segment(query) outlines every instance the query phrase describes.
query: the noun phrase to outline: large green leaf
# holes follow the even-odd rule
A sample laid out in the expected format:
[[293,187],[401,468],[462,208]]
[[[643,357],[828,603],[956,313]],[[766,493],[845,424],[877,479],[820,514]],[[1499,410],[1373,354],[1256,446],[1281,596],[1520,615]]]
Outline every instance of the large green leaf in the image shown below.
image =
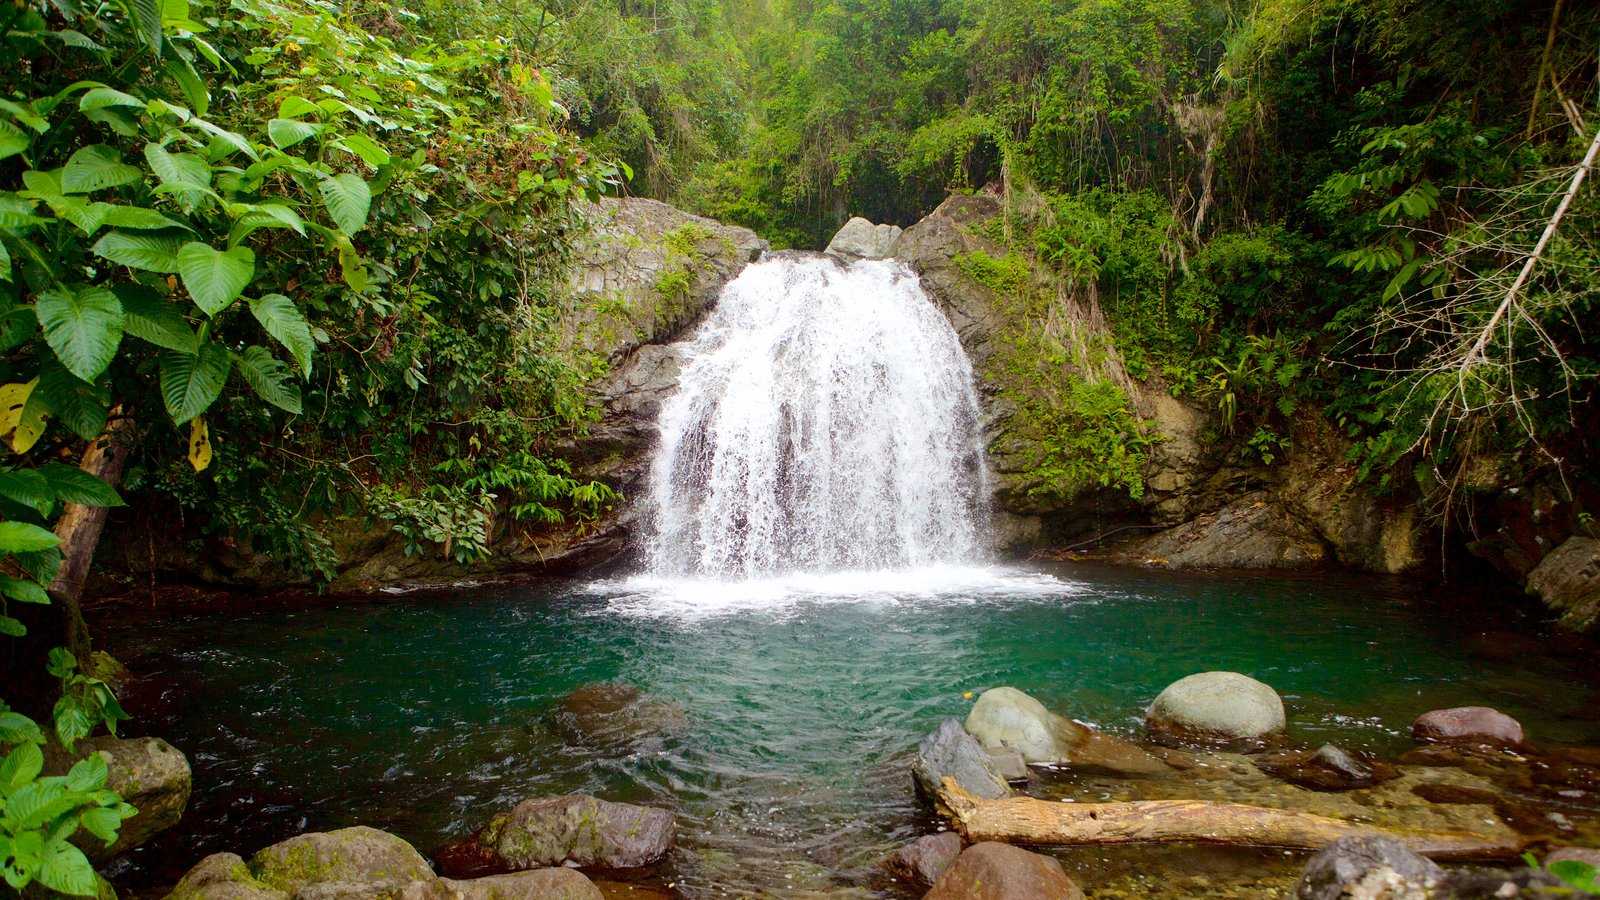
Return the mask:
[[22,130],[5,119],[0,119],[0,160],[19,154],[27,150],[31,143],[31,138]]
[[167,73],[178,85],[184,96],[193,108],[195,115],[204,116],[208,114],[210,95],[204,81],[195,70],[191,63],[180,56],[175,55],[166,59],[165,68]]
[[191,354],[196,352],[197,337],[175,304],[168,301],[154,290],[142,285],[119,285],[115,290],[124,308],[124,332],[163,348]]
[[146,143],[143,153],[148,164],[163,184],[183,184],[201,187],[208,187],[210,183],[211,171],[209,164],[200,156],[190,153],[173,153],[156,143]]
[[98,881],[95,871],[83,852],[63,838],[48,841],[45,847],[42,862],[36,875],[36,880],[45,887],[62,894],[94,897],[98,892]]
[[252,345],[236,356],[237,370],[258,396],[275,406],[295,414],[302,413],[302,402],[300,389],[292,380],[293,372],[263,347]]
[[50,601],[48,594],[42,586],[31,580],[9,576],[0,576],[0,593],[19,602],[41,605],[47,605]]
[[75,467],[56,462],[48,462],[37,470],[51,487],[57,499],[62,501],[97,507],[118,507],[126,505],[118,492],[107,482],[91,473]]
[[283,150],[316,136],[324,130],[324,126],[317,124],[281,118],[270,119],[267,128],[269,138],[276,147]]
[[15,469],[13,470],[0,470],[0,497],[31,509],[43,517],[48,517],[53,509],[56,497],[54,490],[45,476],[35,469]]
[[358,133],[352,133],[342,137],[332,145],[338,148],[345,150],[360,158],[369,165],[375,168],[388,164],[390,160],[390,154],[374,140],[364,134]]
[[10,281],[12,278],[12,265],[10,255],[4,243],[0,241],[0,281]]
[[38,384],[28,396],[23,412],[23,421],[29,421],[31,417],[49,414],[84,440],[92,440],[104,432],[110,404],[110,392],[100,385],[82,380],[52,360],[41,367]]
[[160,357],[160,380],[163,397],[167,410],[177,424],[183,424],[205,411],[219,396],[225,384],[231,364],[231,356],[225,348],[214,342],[208,341],[200,345],[195,355],[165,350]]
[[36,299],[35,308],[47,342],[67,369],[87,382],[93,380],[107,368],[114,357],[123,333],[123,310],[117,297],[110,289],[100,286],[82,286],[75,288],[60,286],[41,292]]
[[30,552],[56,548],[60,541],[54,533],[35,525],[14,521],[0,522],[0,552],[9,553]]
[[137,269],[165,274],[176,272],[178,268],[177,254],[183,243],[183,238],[164,234],[136,233],[112,231],[100,238],[91,248],[96,254],[115,263]]
[[332,220],[347,235],[353,235],[364,227],[370,209],[371,193],[368,184],[355,174],[345,173],[322,180],[319,186],[324,203]]
[[86,193],[136,182],[142,177],[139,169],[124,162],[119,152],[113,148],[102,144],[95,144],[81,148],[71,156],[62,171],[60,182],[65,193]]
[[223,251],[199,242],[188,242],[180,249],[177,256],[177,268],[185,286],[197,305],[209,316],[220,312],[238,298],[253,277],[255,269],[253,251],[246,247],[236,247]]
[[103,86],[90,89],[81,96],[79,102],[80,111],[88,111],[113,107],[129,107],[143,109],[146,105],[145,101],[119,90],[110,87]]
[[300,311],[289,298],[280,294],[270,294],[249,302],[252,313],[265,330],[288,350],[299,366],[303,376],[309,377],[315,345],[308,322]]
[[160,0],[120,0],[120,4],[128,16],[139,38],[154,54],[159,55],[162,47],[162,22],[160,6]]
[[185,224],[172,219],[157,211],[145,208],[119,204],[98,204],[105,207],[101,216],[103,223],[115,227],[139,230],[162,230],[170,228],[189,228]]

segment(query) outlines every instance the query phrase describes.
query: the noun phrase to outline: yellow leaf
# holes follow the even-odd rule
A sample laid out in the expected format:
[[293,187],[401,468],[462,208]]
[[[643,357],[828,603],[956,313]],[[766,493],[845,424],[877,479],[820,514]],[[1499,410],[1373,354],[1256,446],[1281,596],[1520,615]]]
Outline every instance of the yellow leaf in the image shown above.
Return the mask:
[[11,446],[14,452],[19,454],[27,452],[41,437],[45,429],[43,412],[36,407],[33,413],[25,416],[28,406],[27,402],[38,382],[37,378],[25,383],[11,383],[0,386],[0,435],[11,433]]
[[195,417],[191,422],[188,459],[196,472],[202,471],[208,467],[212,459],[212,448],[209,436],[209,428],[202,417]]

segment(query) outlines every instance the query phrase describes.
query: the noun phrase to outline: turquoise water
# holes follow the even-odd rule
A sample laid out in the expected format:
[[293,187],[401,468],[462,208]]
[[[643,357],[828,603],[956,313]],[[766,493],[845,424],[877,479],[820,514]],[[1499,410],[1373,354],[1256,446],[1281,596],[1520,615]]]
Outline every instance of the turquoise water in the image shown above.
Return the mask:
[[[913,796],[907,771],[914,744],[944,716],[965,715],[964,693],[1010,683],[1072,717],[1135,736],[1141,710],[1165,684],[1195,671],[1232,668],[1262,679],[1285,695],[1294,740],[1401,752],[1410,718],[1429,708],[1470,703],[1493,705],[1521,718],[1535,741],[1592,741],[1600,732],[1588,712],[1594,696],[1569,662],[1522,635],[1481,635],[1465,617],[1415,598],[1395,582],[1333,578],[1201,577],[1068,566],[1060,569],[963,570],[748,585],[561,582],[351,605],[163,618],[160,628],[114,625],[106,647],[146,680],[134,696],[142,730],[164,736],[191,757],[197,789],[184,824],[135,856],[123,874],[131,884],[169,882],[206,852],[245,852],[298,831],[362,823],[394,830],[427,852],[524,796],[575,791],[675,808],[681,847],[658,880],[697,896],[724,889],[854,886],[880,890],[873,866],[887,848],[932,827]],[[584,742],[555,727],[551,709],[574,687],[621,681],[682,706],[684,726],[637,741]]]

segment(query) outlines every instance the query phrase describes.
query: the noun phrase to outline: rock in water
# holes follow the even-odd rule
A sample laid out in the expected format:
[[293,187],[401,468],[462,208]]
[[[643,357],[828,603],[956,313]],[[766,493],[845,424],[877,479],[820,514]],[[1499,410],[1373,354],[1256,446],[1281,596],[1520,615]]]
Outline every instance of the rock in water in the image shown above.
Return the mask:
[[894,255],[895,246],[902,232],[901,228],[889,224],[876,225],[863,217],[853,217],[835,234],[826,249],[826,253],[857,259],[885,259]]
[[1146,714],[1146,725],[1155,736],[1206,743],[1256,742],[1285,729],[1286,717],[1282,700],[1270,686],[1236,672],[1206,672],[1187,676],[1170,685],[1158,695]]
[[1306,866],[1297,890],[1298,900],[1429,900],[1431,889],[1443,879],[1445,873],[1437,864],[1415,853],[1395,839],[1384,837],[1345,837],[1336,841],[1313,856]]
[[154,737],[123,739],[110,736],[101,736],[77,741],[71,754],[52,742],[48,747],[44,775],[63,775],[75,763],[93,753],[99,753],[107,764],[108,773],[106,785],[139,810],[137,815],[124,821],[117,840],[109,849],[102,841],[83,832],[75,841],[93,862],[108,860],[144,843],[157,833],[178,824],[191,792],[191,771],[185,756],[166,741]]
[[187,872],[168,896],[166,900],[285,900],[287,893],[258,881],[242,858],[232,853],[216,853],[204,858]]
[[460,900],[604,900],[604,895],[596,885],[578,871],[566,868],[547,868],[465,880],[440,879],[440,883],[455,893]]
[[687,725],[687,717],[682,707],[673,702],[649,696],[633,685],[614,683],[594,683],[579,687],[562,699],[554,714],[555,727],[568,741],[595,746],[632,745],[653,737],[680,731]]
[[431,881],[435,876],[426,860],[407,842],[396,836],[367,826],[354,826],[330,832],[301,834],[263,849],[250,859],[249,868],[255,879],[271,888],[292,893],[310,884]]
[[1561,613],[1560,625],[1571,630],[1584,631],[1593,628],[1600,619],[1600,539],[1572,536],[1544,557],[1527,576],[1527,590],[1540,596],[1549,607]]
[[1135,745],[1101,733],[1051,712],[1034,698],[1012,687],[997,687],[984,692],[975,703],[966,720],[966,730],[988,750],[1015,750],[1028,763],[1065,764],[1081,768],[1101,770],[1121,775],[1153,775],[1170,771],[1165,764]]
[[924,796],[933,797],[937,795],[945,777],[952,777],[966,791],[983,799],[997,799],[1010,795],[1009,785],[994,769],[988,755],[975,738],[964,730],[958,720],[949,717],[919,744],[916,760],[913,765],[913,776],[916,786]]
[[661,861],[672,847],[676,829],[672,813],[666,810],[601,800],[583,794],[529,799],[490,820],[489,824],[468,840],[442,849],[436,859],[446,875],[471,876],[563,865],[617,869],[651,866]]
[[1412,736],[1418,740],[1445,743],[1481,744],[1497,746],[1519,746],[1523,744],[1525,736],[1521,725],[1513,718],[1489,707],[1471,706],[1429,711],[1418,717],[1412,724]]
[[955,832],[944,832],[939,834],[923,836],[895,851],[885,862],[886,869],[897,879],[923,887],[928,887],[935,883],[963,851],[961,838]]
[[1375,760],[1352,754],[1332,744],[1326,744],[1312,752],[1295,752],[1270,755],[1255,760],[1256,766],[1269,774],[1295,785],[1323,791],[1342,791],[1365,787],[1396,777],[1399,773],[1394,767]]
[[1082,900],[1084,894],[1066,874],[1058,860],[998,842],[983,842],[967,848],[939,878],[923,900]]
[[1009,782],[1014,783],[1030,781],[1031,776],[1025,760],[1020,752],[1010,748],[986,749],[992,765],[997,774]]

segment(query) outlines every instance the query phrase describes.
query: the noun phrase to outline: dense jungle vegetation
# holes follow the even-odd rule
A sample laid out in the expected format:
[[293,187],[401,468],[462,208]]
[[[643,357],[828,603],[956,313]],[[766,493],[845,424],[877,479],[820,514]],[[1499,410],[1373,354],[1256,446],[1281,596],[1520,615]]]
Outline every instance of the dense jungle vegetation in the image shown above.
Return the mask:
[[[559,291],[587,199],[634,192],[753,228],[780,246],[819,247],[851,213],[908,226],[953,191],[998,190],[1007,210],[991,231],[1007,252],[966,260],[975,278],[1002,289],[1042,275],[1103,309],[1131,375],[1216,408],[1238,451],[1269,464],[1282,455],[1297,410],[1318,409],[1346,433],[1375,488],[1429,498],[1453,497],[1486,457],[1585,479],[1570,463],[1596,451],[1593,409],[1599,213],[1592,184],[1576,185],[1595,153],[1600,6],[1561,0],[574,0],[386,3],[312,0],[15,0],[0,16],[0,425],[10,458],[0,476],[1,630],[61,688],[59,703],[0,713],[1,870],[10,885],[92,893],[93,873],[67,838],[80,828],[107,840],[131,809],[103,788],[104,769],[40,778],[45,731],[69,744],[124,717],[109,687],[115,664],[92,653],[75,607],[105,508],[136,495],[304,572],[331,574],[330,514],[387,519],[419,549],[470,563],[484,556],[495,516],[540,525],[593,514],[614,498],[607,487],[578,480],[552,448],[593,417],[582,388],[605,363],[563,350],[553,338]],[[1094,480],[1138,493],[1143,439],[1121,393],[1077,379],[1037,413],[1062,443],[1042,465],[1067,489]]]

